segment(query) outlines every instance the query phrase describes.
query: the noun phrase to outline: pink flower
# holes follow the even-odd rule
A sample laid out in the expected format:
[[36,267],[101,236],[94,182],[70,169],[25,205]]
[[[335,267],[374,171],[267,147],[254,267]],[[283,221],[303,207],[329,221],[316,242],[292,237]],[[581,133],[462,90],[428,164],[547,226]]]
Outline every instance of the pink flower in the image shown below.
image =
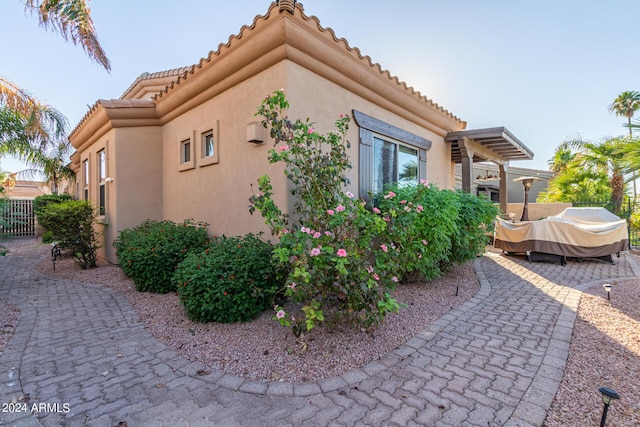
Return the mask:
[[417,205],[416,209],[420,212],[421,212],[425,209],[420,205]]
[[379,214],[381,213],[380,209],[376,207],[374,207],[373,210],[374,213]]
[[331,209],[329,209],[326,211],[328,215],[332,216],[334,215],[334,211]]
[[380,248],[386,253],[388,252],[388,248],[385,244],[381,244],[383,245],[380,245]]
[[310,255],[313,256],[311,257],[320,255],[321,252],[319,248],[313,248],[312,250],[311,248]]
[[341,248],[341,249],[338,250],[336,254],[339,257],[347,257],[347,253],[346,250]]
[[375,280],[379,280],[379,276],[376,274],[373,275],[373,276]]
[[367,266],[366,269],[368,273],[373,273],[374,270],[372,266]]
[[425,179],[421,179],[420,181],[420,185],[421,184],[424,186],[428,186],[428,181]]
[[325,236],[331,236],[333,235],[330,231],[326,231],[324,232]]
[[389,191],[387,195],[384,196],[385,199],[390,199],[396,196],[395,192]]
[[311,230],[310,229],[306,227],[302,227],[300,230],[302,231],[300,232],[307,233]]
[[427,241],[423,239],[422,242],[424,245],[428,245],[428,242]]
[[285,317],[285,313],[284,310],[280,310],[276,313],[276,317],[279,319],[283,319]]
[[392,279],[392,281],[397,283],[398,282],[398,278],[395,276],[393,276]]
[[279,149],[280,152],[283,152],[289,149],[290,147],[287,145],[283,145],[285,146],[280,146]]
[[316,232],[313,234],[313,238],[316,239],[317,239],[323,235],[319,232]]
[[313,127],[312,127],[308,129],[308,134],[313,134],[315,131]]
[[345,210],[345,207],[342,205],[338,205],[336,208],[337,213],[338,212],[341,212]]
[[344,113],[340,113],[339,117],[342,118],[346,117],[345,116],[345,114]]
[[422,254],[419,254],[418,259],[422,259]]
[[390,218],[389,217],[385,217],[383,218],[385,222],[386,221],[389,222],[390,220]]
[[407,212],[411,212],[411,208],[409,206],[405,206],[404,210]]
[[306,233],[309,235],[313,235],[315,232],[315,230],[308,229]]
[[289,286],[290,289],[295,290],[295,289],[297,285],[295,282],[292,282]]
[[402,200],[398,203],[402,204],[406,204],[407,202],[407,200]]
[[348,191],[345,193],[348,198],[352,199],[354,196],[354,194]]

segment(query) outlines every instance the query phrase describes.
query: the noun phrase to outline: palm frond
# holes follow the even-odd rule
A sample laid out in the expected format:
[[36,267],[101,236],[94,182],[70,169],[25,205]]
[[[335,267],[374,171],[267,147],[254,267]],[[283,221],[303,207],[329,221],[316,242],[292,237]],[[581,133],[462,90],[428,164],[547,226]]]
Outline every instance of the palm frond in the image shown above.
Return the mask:
[[37,99],[10,81],[0,76],[0,108],[8,108],[26,116],[30,114],[33,110],[35,105],[39,103]]
[[37,13],[41,25],[46,29],[52,29],[58,32],[67,40],[69,40],[76,45],[80,45],[88,56],[93,60],[103,66],[107,71],[111,71],[111,64],[100,44],[97,38],[97,34],[90,13],[90,9],[88,5],[88,0],[26,0],[25,4],[25,8],[33,13]]

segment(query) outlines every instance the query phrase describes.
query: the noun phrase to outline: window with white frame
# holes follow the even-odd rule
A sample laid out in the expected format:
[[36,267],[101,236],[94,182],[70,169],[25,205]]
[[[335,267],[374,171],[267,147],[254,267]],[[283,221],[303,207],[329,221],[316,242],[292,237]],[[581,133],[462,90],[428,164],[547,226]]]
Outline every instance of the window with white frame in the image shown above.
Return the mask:
[[99,205],[99,215],[105,215],[106,197],[106,190],[105,186],[106,174],[106,154],[104,149],[98,152],[98,183]]
[[84,194],[84,200],[89,200],[89,176],[90,178],[89,169],[89,161],[84,159],[83,164],[83,172]]

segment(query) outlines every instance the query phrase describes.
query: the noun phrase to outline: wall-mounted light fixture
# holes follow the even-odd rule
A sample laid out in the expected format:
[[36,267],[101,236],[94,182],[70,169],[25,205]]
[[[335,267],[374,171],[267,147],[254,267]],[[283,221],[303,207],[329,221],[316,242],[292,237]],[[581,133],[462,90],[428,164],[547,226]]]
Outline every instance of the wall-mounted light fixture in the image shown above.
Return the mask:
[[114,178],[110,177],[106,177],[108,178],[105,178],[105,183],[110,183],[114,181]]
[[252,143],[259,144],[263,143],[265,139],[265,129],[260,122],[253,122],[247,125],[247,141]]

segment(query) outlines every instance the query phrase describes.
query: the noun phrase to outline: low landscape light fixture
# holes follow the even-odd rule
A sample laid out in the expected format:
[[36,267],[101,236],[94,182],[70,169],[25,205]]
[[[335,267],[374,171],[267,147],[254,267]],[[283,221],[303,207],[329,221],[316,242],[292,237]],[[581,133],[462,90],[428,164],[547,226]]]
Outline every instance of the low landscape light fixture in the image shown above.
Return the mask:
[[605,426],[608,409],[613,400],[618,400],[620,397],[616,391],[610,388],[606,387],[602,387],[598,389],[602,395],[602,399],[604,406],[600,424],[600,427],[604,427]]
[[524,203],[522,215],[520,221],[528,221],[528,199],[529,191],[532,186],[534,181],[542,180],[541,178],[530,176],[526,176],[515,179],[514,178],[514,182],[521,182],[523,186],[524,192]]
[[603,286],[607,294],[607,300],[610,301],[610,295],[612,287],[612,285],[610,284],[604,284]]

